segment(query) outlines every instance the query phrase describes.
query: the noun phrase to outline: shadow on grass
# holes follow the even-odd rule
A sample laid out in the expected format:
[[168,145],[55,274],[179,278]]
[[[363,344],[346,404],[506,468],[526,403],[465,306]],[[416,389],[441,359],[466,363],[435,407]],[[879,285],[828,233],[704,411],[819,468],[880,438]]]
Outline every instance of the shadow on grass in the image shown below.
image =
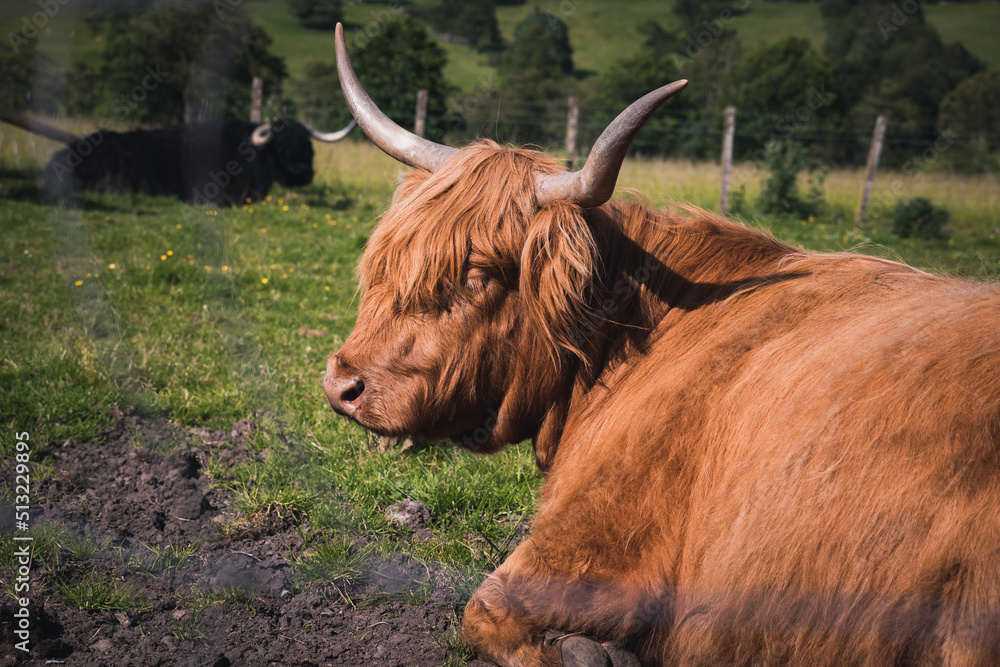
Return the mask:
[[33,203],[43,204],[47,201],[43,185],[42,173],[40,169],[16,167],[6,163],[0,162],[0,195],[3,199]]
[[127,213],[139,216],[153,216],[158,214],[158,210],[164,206],[175,206],[177,199],[173,197],[151,197],[129,191],[105,192],[83,190],[64,195],[57,195],[47,190],[44,181],[44,167],[38,166],[22,167],[16,166],[7,161],[0,161],[0,199],[37,204],[54,208],[60,208],[107,213]]
[[347,210],[356,204],[356,197],[345,188],[338,185],[323,185],[315,183],[294,190],[304,199],[304,203],[311,207],[321,207],[336,210]]

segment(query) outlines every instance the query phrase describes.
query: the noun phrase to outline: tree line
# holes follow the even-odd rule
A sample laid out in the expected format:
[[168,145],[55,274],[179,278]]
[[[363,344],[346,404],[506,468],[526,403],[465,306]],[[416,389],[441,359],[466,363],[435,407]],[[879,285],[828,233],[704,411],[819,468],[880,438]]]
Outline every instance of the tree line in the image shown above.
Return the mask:
[[[823,0],[819,3],[827,38],[822,52],[804,38],[791,37],[750,49],[742,43],[735,29],[742,14],[754,11],[748,0],[676,0],[675,27],[649,21],[637,27],[642,40],[637,49],[598,74],[580,72],[574,62],[571,30],[559,14],[534,10],[517,25],[508,44],[497,29],[494,0],[443,0],[421,10],[403,3],[351,47],[356,69],[375,100],[398,122],[410,126],[417,89],[429,90],[428,133],[435,140],[456,142],[479,136],[546,146],[560,141],[565,130],[565,99],[572,94],[581,99],[580,143],[587,145],[618,110],[654,88],[681,77],[691,82],[687,90],[653,118],[633,146],[640,153],[714,159],[720,151],[723,108],[731,103],[738,108],[737,159],[757,154],[775,137],[807,144],[812,160],[849,164],[863,161],[875,115],[889,116],[890,137],[883,163],[897,167],[946,136],[964,146],[945,155],[949,166],[964,169],[996,169],[1000,137],[1000,72],[989,69],[960,43],[946,43],[925,18],[920,1],[876,5],[862,0]],[[251,77],[262,77],[272,112],[296,115],[322,126],[338,126],[347,120],[333,61],[310,61],[302,78],[291,78],[265,30],[251,20],[237,1],[167,7],[152,0],[123,0],[87,14],[88,27],[106,43],[98,65],[74,62],[69,73],[60,73],[29,43],[18,51],[0,54],[0,104],[5,107],[104,118],[112,122],[165,124],[223,116],[248,117]],[[448,58],[428,27],[439,36],[468,43],[496,64],[497,78],[483,81],[472,93],[460,93],[442,74]],[[339,0],[288,0],[291,9],[316,29],[328,29],[331,17],[341,20]],[[141,79],[147,66],[162,63],[167,76],[138,103],[122,104],[122,95]]]

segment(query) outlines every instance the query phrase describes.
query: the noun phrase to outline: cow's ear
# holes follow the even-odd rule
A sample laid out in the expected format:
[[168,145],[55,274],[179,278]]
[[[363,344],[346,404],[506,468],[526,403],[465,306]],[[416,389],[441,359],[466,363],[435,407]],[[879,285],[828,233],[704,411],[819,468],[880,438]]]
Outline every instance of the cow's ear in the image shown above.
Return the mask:
[[521,260],[520,291],[528,312],[530,323],[542,335],[557,363],[568,354],[576,356],[586,363],[584,351],[588,326],[592,329],[590,301],[593,293],[599,254],[593,233],[578,206],[567,202],[553,202],[537,212],[529,226]]

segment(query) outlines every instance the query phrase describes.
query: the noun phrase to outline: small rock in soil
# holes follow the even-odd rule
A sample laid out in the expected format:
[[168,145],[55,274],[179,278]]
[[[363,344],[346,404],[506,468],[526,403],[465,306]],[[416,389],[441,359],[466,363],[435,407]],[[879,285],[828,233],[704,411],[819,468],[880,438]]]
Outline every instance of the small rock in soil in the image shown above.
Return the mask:
[[95,651],[102,653],[107,653],[111,651],[113,647],[113,642],[109,639],[103,639],[94,643],[91,648]]
[[385,514],[392,522],[415,529],[425,528],[431,517],[430,509],[425,505],[417,501],[407,499],[398,503],[391,505],[386,509]]

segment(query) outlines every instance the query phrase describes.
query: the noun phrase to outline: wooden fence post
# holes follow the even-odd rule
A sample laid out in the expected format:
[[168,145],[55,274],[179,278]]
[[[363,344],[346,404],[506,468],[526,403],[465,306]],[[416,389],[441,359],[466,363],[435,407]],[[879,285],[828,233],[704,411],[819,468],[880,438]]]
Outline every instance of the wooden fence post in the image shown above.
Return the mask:
[[728,105],[725,109],[724,136],[721,161],[722,161],[722,178],[719,209],[722,215],[726,215],[728,204],[728,200],[732,167],[732,161],[734,137],[735,117],[736,108],[732,105]]
[[860,203],[856,218],[858,222],[864,221],[871,192],[882,148],[887,125],[887,116],[879,115],[877,119],[867,163],[865,176]]
[[250,121],[256,123],[262,123],[262,78],[253,76],[252,83],[251,108]]
[[424,137],[426,126],[426,121],[428,101],[429,92],[423,89],[418,91],[417,96],[415,124],[414,133],[420,137]]
[[566,136],[567,168],[572,171],[576,157],[576,142],[578,129],[579,107],[579,100],[577,96],[570,96],[568,99],[568,112]]

